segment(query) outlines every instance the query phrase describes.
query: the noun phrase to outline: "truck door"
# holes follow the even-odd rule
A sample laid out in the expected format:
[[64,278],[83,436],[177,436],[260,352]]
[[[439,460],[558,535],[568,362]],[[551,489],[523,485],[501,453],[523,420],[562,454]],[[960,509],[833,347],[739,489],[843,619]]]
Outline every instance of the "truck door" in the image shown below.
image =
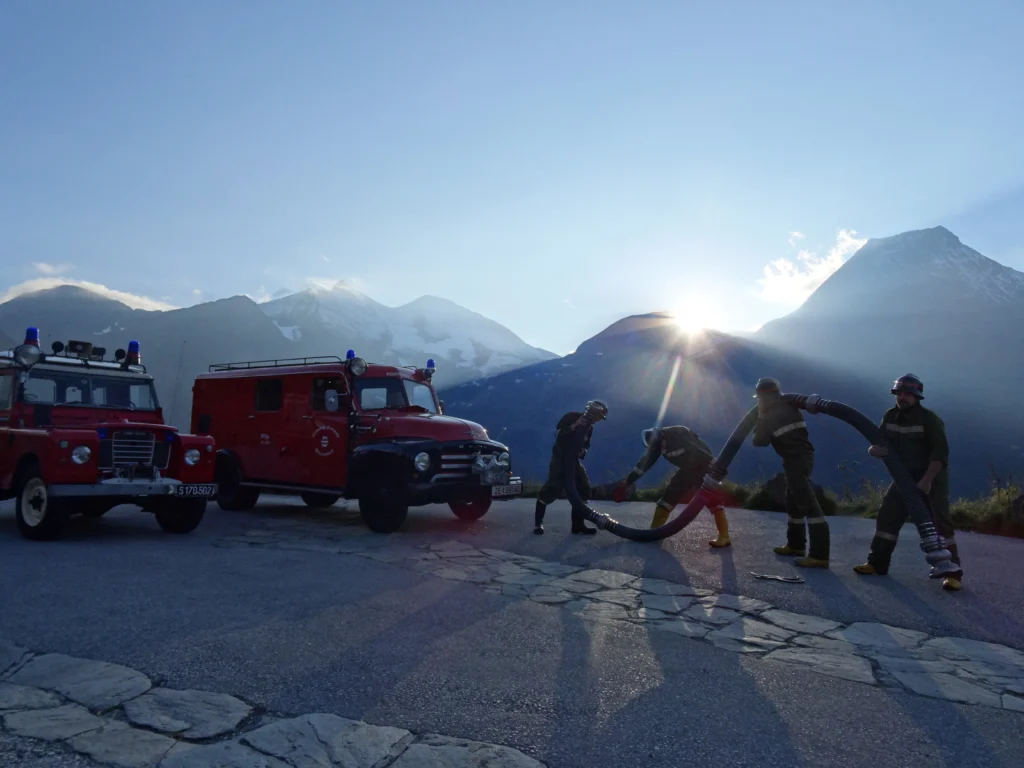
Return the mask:
[[[304,483],[311,486],[344,488],[347,478],[348,422],[347,418],[349,393],[345,379],[342,375],[325,374],[313,377],[309,399],[309,410],[300,417],[308,436],[299,459],[304,468]],[[327,395],[331,392],[338,393],[337,410],[331,412]]]
[[[0,373],[0,436],[4,436],[6,430],[13,427],[11,420],[13,401],[14,380],[13,375]],[[13,476],[17,459],[16,451],[8,447],[4,439],[4,448],[0,450],[0,490],[9,488],[14,480]]]
[[285,419],[283,378],[279,377],[271,378],[257,378],[254,383],[254,398],[253,409],[248,418],[251,428],[251,459],[246,467],[249,478],[269,481],[284,480],[279,469],[280,465],[281,451],[284,446],[282,433]]

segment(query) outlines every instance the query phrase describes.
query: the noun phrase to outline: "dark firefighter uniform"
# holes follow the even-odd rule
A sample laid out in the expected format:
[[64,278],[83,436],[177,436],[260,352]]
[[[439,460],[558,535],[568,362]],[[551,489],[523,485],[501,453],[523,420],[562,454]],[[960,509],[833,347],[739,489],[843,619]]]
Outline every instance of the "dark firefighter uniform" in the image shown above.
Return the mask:
[[[650,528],[657,528],[665,525],[672,510],[683,501],[689,502],[699,488],[714,458],[712,450],[694,431],[685,426],[679,425],[645,430],[642,437],[648,450],[621,484],[624,487],[633,484],[648,471],[662,457],[678,468],[671,478],[661,498],[656,505]],[[718,538],[709,543],[714,547],[725,547],[731,544],[725,510],[716,506],[712,511],[718,532]]]
[[752,445],[759,447],[771,446],[781,458],[786,482],[785,504],[788,517],[786,545],[773,548],[777,554],[803,556],[809,537],[810,549],[807,556],[794,561],[797,566],[827,568],[830,555],[830,528],[816,497],[810,480],[814,463],[814,450],[801,411],[795,406],[780,399],[781,392],[779,382],[774,379],[760,379],[756,390],[762,411],[754,430]]
[[[563,460],[578,429],[587,431],[580,454],[576,457],[575,470],[576,488],[583,500],[588,500],[591,492],[590,480],[582,461],[590,447],[595,423],[605,418],[607,414],[607,407],[602,401],[589,401],[584,412],[570,412],[565,414],[556,425],[556,435],[547,478],[538,495],[535,511],[535,533],[542,534],[546,507],[556,499],[564,491],[563,472]],[[582,515],[573,509],[571,533],[594,534],[597,530],[586,526]]]
[[[961,565],[950,516],[948,466],[949,449],[944,423],[936,413],[920,404],[923,397],[923,385],[916,376],[909,374],[895,381],[891,393],[896,394],[902,391],[914,395],[916,402],[903,408],[896,406],[886,411],[880,424],[884,439],[884,447],[895,453],[917,484],[927,472],[930,463],[938,462],[943,465],[933,480],[927,497],[936,530],[945,539],[954,563]],[[856,571],[862,574],[887,574],[900,531],[908,516],[907,508],[894,482],[888,487],[881,503],[876,521],[876,529],[866,564],[855,566]],[[953,591],[961,588],[960,579],[946,578],[943,587]]]

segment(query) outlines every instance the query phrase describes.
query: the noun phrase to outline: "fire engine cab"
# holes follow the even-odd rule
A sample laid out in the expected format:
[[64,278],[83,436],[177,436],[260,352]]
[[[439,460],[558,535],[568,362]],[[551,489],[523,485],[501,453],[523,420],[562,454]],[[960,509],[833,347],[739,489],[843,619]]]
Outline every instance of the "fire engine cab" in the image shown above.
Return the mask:
[[482,425],[446,416],[430,381],[436,369],[432,359],[422,368],[369,364],[349,349],[345,360],[334,356],[219,364],[198,376],[193,386],[192,431],[216,438],[218,503],[225,510],[251,510],[262,492],[299,495],[309,507],[327,507],[341,498],[358,500],[362,520],[374,532],[394,532],[403,525],[410,507],[445,502],[459,519],[474,520],[484,516],[495,499],[507,499],[522,493],[521,479],[512,475],[512,463],[507,446],[490,439]]
[[142,364],[138,341],[130,342],[127,350],[117,349],[114,360],[105,360],[106,350],[83,341],[53,342],[51,355],[39,349],[39,330],[29,327],[22,345],[0,354],[0,499],[14,498],[17,524],[22,535],[30,540],[58,539],[70,514],[98,518],[119,504],[135,504],[154,514],[158,525],[168,533],[189,533],[202,521],[208,497],[215,495],[213,438],[182,434],[164,423],[153,380]]

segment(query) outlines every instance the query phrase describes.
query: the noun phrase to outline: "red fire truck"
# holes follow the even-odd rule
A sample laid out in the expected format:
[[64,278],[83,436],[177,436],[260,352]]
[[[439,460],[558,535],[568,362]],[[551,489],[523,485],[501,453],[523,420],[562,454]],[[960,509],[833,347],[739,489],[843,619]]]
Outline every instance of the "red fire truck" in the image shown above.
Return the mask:
[[51,355],[40,351],[38,328],[28,328],[23,345],[0,354],[0,499],[15,498],[17,524],[22,535],[30,540],[58,539],[70,514],[98,518],[117,505],[131,503],[153,513],[160,528],[169,533],[189,533],[201,523],[208,498],[216,493],[214,439],[182,434],[164,423],[152,378],[142,365],[138,341],[116,351],[114,360],[105,360],[106,350],[80,341],[53,342]]
[[521,479],[513,476],[508,447],[491,439],[479,424],[445,416],[430,380],[436,369],[431,359],[423,369],[369,364],[349,350],[344,361],[335,356],[230,363],[210,366],[209,372],[198,376],[193,386],[192,431],[213,436],[217,444],[218,503],[224,510],[251,510],[262,492],[299,495],[309,507],[329,507],[340,498],[357,499],[363,521],[374,532],[394,532],[403,525],[410,507],[445,502],[459,519],[476,520],[486,513],[494,499],[507,499],[522,493]]

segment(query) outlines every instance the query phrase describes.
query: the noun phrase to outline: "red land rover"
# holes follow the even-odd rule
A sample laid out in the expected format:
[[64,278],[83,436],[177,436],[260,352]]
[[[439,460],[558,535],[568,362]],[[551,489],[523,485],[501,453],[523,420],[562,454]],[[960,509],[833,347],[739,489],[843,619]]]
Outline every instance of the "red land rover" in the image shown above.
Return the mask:
[[505,499],[522,493],[521,479],[513,476],[508,447],[491,439],[479,424],[444,416],[431,381],[435,368],[431,359],[423,369],[368,364],[350,350],[345,360],[335,356],[221,364],[198,376],[193,386],[192,431],[213,436],[217,444],[218,504],[225,510],[251,510],[262,492],[299,495],[311,507],[330,506],[340,498],[357,499],[364,523],[375,532],[394,532],[403,525],[410,507],[445,502],[459,519],[475,520],[487,513],[493,499]]
[[214,473],[215,459],[213,438],[185,435],[164,424],[153,381],[141,362],[138,342],[130,342],[127,352],[118,349],[113,360],[104,360],[106,351],[87,342],[53,343],[53,354],[41,353],[37,328],[28,328],[24,344],[0,354],[0,499],[16,498],[16,520],[23,537],[38,540],[58,539],[70,514],[100,517],[118,504],[133,503],[154,514],[162,530],[173,533],[190,533],[202,521],[208,497],[215,495]]

